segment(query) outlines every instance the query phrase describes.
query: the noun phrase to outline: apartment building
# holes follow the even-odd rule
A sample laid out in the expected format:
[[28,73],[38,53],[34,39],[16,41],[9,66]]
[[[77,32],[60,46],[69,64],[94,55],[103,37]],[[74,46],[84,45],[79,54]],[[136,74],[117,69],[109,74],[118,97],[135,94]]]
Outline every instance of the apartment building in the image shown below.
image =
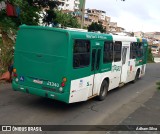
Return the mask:
[[117,22],[111,22],[111,17],[107,16],[106,17],[106,12],[102,10],[92,9],[86,9],[85,12],[84,19],[85,17],[84,22],[84,26],[87,27],[93,23],[91,22],[96,22],[102,24],[102,26],[106,29],[106,33],[113,33],[120,32],[124,32],[124,28],[120,27],[117,26]]
[[134,36],[137,37],[139,37],[143,38],[144,37],[144,33],[141,31],[137,31],[139,32],[134,32]]
[[109,22],[109,28],[108,32],[114,33],[118,32],[116,31],[117,29],[117,22]]
[[125,32],[125,29],[121,27],[116,26],[118,27],[116,27],[116,32]]
[[84,15],[85,18],[84,23],[85,27],[87,27],[93,22],[101,23],[105,29],[107,29],[105,28],[109,25],[107,25],[106,16],[106,12],[101,10],[93,9],[86,9],[85,12],[85,17]]
[[57,0],[60,1],[62,3],[59,7],[59,10],[68,11],[69,12],[78,11],[79,10],[80,2],[79,0]]

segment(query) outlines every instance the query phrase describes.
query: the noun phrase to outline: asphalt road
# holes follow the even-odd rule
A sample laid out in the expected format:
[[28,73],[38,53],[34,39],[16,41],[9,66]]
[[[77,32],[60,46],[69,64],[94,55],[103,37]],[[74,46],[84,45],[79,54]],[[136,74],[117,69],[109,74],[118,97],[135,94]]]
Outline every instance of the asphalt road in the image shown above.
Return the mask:
[[[124,86],[120,88],[115,89],[109,92],[107,98],[103,101],[98,101],[95,99],[88,100],[90,101],[71,104],[67,104],[52,100],[44,98],[23,93],[15,91],[12,91],[11,84],[0,84],[0,124],[5,125],[67,125],[90,125],[105,124],[103,125],[110,124],[114,124],[118,123],[127,117],[130,113],[134,112],[139,105],[138,103],[133,104],[132,108],[128,109],[128,114],[126,110],[124,115],[123,109],[124,105],[130,104],[132,100],[134,100],[138,97],[140,98],[139,101],[143,102],[147,101],[152,94],[156,91],[155,83],[160,80],[160,64],[148,64],[147,67],[146,74],[143,78],[139,80],[134,84],[129,83]],[[121,112],[122,116],[116,116],[117,112]]]

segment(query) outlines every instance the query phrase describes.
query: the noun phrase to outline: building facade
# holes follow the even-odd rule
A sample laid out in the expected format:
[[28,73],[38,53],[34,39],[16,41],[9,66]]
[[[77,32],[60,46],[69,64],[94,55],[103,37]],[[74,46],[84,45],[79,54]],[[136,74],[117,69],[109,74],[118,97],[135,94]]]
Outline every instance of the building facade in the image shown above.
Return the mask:
[[144,32],[140,31],[136,32],[134,32],[134,36],[137,37],[143,38],[144,36]]
[[60,1],[62,3],[59,7],[59,10],[67,11],[71,12],[69,11],[79,11],[80,10],[79,6],[80,8],[80,1],[78,0],[57,0]]
[[123,32],[124,30],[124,28],[120,27],[117,26],[117,22],[111,22],[111,17],[107,16],[106,17],[106,12],[102,10],[92,9],[86,9],[85,12],[84,19],[85,17],[84,22],[84,26],[87,27],[93,23],[91,22],[96,22],[100,24],[102,24],[103,28],[106,29],[106,33],[110,33]]
[[103,28],[106,29],[106,33],[112,33],[123,32],[124,30],[124,28],[120,27],[117,26],[117,22],[111,22],[111,17],[107,16],[106,17],[106,12],[102,10],[92,9],[85,9],[85,4],[86,0],[57,0],[62,3],[59,7],[59,10],[62,10],[63,12],[70,13],[75,16],[76,16],[81,25],[81,28],[86,28],[94,22],[101,24],[102,24]]
[[94,22],[101,23],[106,30],[107,25],[106,16],[106,12],[101,10],[91,9],[87,9],[85,10],[85,14],[84,18],[85,18],[84,22],[84,26],[87,27],[93,23],[91,22]]

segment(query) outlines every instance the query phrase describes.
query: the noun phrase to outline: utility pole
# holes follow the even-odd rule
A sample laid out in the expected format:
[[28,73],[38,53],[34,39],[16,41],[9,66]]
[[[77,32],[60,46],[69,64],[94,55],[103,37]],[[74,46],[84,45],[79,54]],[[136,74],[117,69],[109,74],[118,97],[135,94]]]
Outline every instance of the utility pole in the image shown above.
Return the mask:
[[82,6],[81,13],[81,29],[83,29],[84,25],[84,20],[85,10],[85,6],[86,0],[81,0],[82,4],[81,8]]

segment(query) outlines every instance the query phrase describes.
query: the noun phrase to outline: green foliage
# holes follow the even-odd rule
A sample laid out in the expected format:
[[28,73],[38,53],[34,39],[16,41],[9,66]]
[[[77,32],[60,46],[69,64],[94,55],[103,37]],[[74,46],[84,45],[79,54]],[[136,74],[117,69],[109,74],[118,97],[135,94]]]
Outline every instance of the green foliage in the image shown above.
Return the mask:
[[1,51],[0,54],[1,59],[0,60],[0,74],[4,73],[8,68],[8,66],[10,66],[13,60],[13,46],[11,43],[10,46],[3,45],[2,47],[2,44],[0,44]]
[[148,51],[148,55],[147,59],[148,63],[153,63],[154,61],[154,60],[153,56],[151,52],[151,48],[149,48]]
[[[1,53],[0,54],[0,72],[3,72],[7,70],[8,66],[12,63],[13,57],[13,50],[15,39],[16,38],[13,38],[16,34],[18,27],[23,24],[30,25],[38,25],[40,17],[39,13],[41,12],[44,7],[46,10],[46,15],[43,19],[42,17],[44,23],[47,25],[54,23],[54,22],[62,24],[65,27],[79,27],[78,20],[70,15],[61,12],[57,12],[53,9],[56,9],[58,5],[62,4],[61,3],[57,1],[52,1],[48,0],[42,1],[44,0],[10,0],[10,2],[11,4],[20,8],[20,15],[17,17],[11,17],[7,16],[6,11],[7,10],[1,10],[0,13],[0,34],[2,34],[2,40],[0,44]],[[4,0],[0,0],[0,2],[2,1]]]
[[158,87],[157,88],[159,91],[160,89],[160,82],[158,82],[156,83]]
[[4,45],[2,42],[2,38],[0,38],[0,74],[4,73],[7,69],[10,64],[12,63],[13,57],[13,44],[12,40],[8,38],[7,43]]
[[34,0],[34,3],[33,0],[29,0],[32,1],[31,4],[36,5],[38,2],[38,6],[40,10],[44,8],[45,8],[46,16],[45,14],[44,18],[41,19],[43,19],[43,23],[47,26],[54,23],[56,18],[57,18],[57,15],[55,9],[57,9],[57,8],[61,3],[62,5],[62,3],[58,1],[44,0],[46,1],[42,0]]
[[62,27],[65,27],[78,28],[80,27],[80,24],[78,22],[77,18],[76,18],[69,14],[64,13],[60,11],[57,11],[56,13],[56,17],[55,22],[62,25]]
[[1,32],[4,31],[2,32],[6,32],[11,28],[12,29],[16,29],[16,24],[14,20],[15,19],[7,16],[6,15],[5,9],[4,11],[3,9],[0,13],[0,28]]
[[107,31],[103,28],[102,24],[98,24],[97,22],[92,22],[92,24],[90,26],[89,24],[88,31],[100,31],[101,33],[105,33]]
[[[21,12],[20,19],[20,24],[33,25],[38,25],[39,20],[40,16],[36,13],[40,10],[36,7],[32,7],[25,5],[27,6],[23,8],[24,10],[22,14]],[[28,9],[30,10],[27,10]]]
[[[17,30],[19,26],[19,25],[23,24],[32,25],[38,25],[39,15],[37,14],[40,10],[38,6],[33,5],[29,5],[28,0],[10,0],[10,3],[15,6],[18,6],[20,9],[20,16],[16,17],[13,17],[7,16],[6,10],[5,9],[0,11],[0,33],[2,36],[0,46],[1,51],[0,54],[0,73],[2,73],[7,70],[8,66],[12,63],[13,59],[13,49],[15,41],[15,37]],[[0,1],[4,1],[2,0],[0,0]]]
[[7,16],[6,11],[4,10],[0,11],[0,26],[1,30],[6,32],[9,29],[16,29],[17,31],[18,26],[22,24],[33,25],[38,25],[38,21],[40,16],[37,14],[40,10],[37,6],[31,5],[30,6],[27,0],[10,0],[10,2],[14,5],[19,7],[20,9],[20,16],[18,17],[11,17]]
[[0,36],[0,46],[2,43],[2,38]]

